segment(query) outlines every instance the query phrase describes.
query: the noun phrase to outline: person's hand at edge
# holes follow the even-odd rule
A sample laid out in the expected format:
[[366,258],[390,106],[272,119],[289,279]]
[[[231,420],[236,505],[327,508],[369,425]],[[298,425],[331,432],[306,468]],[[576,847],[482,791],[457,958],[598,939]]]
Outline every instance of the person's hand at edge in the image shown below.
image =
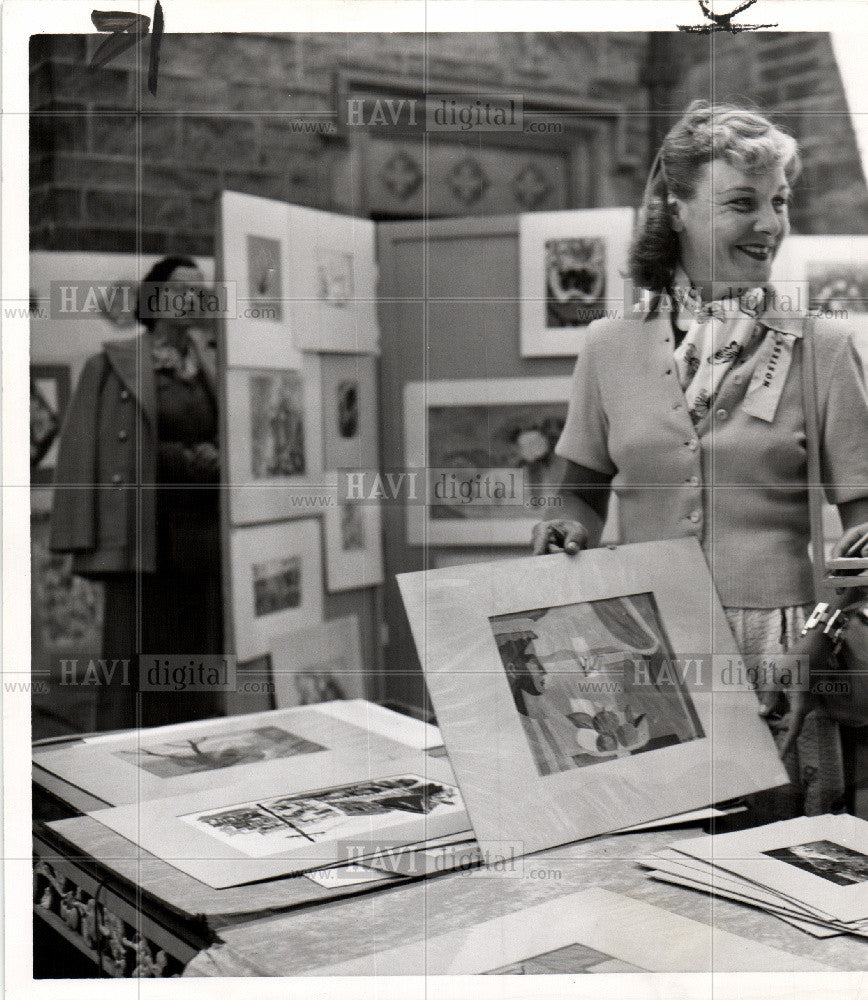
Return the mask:
[[532,534],[533,555],[563,552],[572,555],[587,547],[589,540],[589,532],[581,522],[574,520],[561,519],[539,522],[534,527]]
[[844,532],[842,536],[835,544],[831,554],[832,558],[851,557],[868,557],[868,521],[854,526]]

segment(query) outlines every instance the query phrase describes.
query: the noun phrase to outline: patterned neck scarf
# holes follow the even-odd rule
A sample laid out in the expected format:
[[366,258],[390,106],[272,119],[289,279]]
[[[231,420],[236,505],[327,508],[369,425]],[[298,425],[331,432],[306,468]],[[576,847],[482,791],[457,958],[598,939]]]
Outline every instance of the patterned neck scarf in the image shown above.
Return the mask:
[[679,325],[683,328],[687,320],[687,333],[674,354],[680,384],[684,393],[691,419],[695,425],[707,414],[726,374],[746,350],[758,328],[757,320],[762,310],[765,298],[764,290],[760,287],[752,289],[737,299],[716,300],[702,305],[685,273],[680,268],[675,277],[676,301],[681,308]]
[[152,359],[155,372],[168,372],[183,381],[190,382],[196,378],[200,371],[196,353],[188,339],[183,349],[171,343],[164,337],[155,334],[152,349]]

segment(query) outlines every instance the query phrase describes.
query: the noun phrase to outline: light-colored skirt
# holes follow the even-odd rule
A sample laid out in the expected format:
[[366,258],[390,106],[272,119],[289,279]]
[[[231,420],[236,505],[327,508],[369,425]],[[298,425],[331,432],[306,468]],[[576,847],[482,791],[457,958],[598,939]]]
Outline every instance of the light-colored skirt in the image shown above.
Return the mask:
[[[808,713],[795,746],[783,759],[791,784],[774,792],[774,818],[781,819],[803,814],[813,816],[841,809],[844,792],[844,773],[839,726],[820,707]],[[725,613],[742,655],[771,657],[787,652],[799,639],[801,629],[813,605],[770,609],[725,608]],[[779,720],[769,722],[778,744],[782,741],[787,720],[785,716]]]

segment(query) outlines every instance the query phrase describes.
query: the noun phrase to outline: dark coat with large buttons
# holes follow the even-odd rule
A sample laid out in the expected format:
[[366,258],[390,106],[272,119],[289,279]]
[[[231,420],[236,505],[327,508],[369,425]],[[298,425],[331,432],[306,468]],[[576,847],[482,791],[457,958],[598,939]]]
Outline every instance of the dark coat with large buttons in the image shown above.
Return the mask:
[[[73,553],[73,572],[87,576],[138,571],[147,573],[156,572],[156,494],[153,488],[157,480],[157,408],[150,333],[125,340],[105,342],[103,351],[87,360],[65,419],[56,466],[50,542],[51,551]],[[210,378],[212,374],[200,351],[203,372]]]

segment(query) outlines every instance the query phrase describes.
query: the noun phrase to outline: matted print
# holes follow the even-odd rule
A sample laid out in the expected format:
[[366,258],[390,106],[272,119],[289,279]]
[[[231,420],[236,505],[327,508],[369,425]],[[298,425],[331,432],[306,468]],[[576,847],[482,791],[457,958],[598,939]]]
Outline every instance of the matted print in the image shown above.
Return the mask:
[[597,764],[698,739],[705,735],[691,698],[680,678],[668,669],[675,657],[662,625],[653,594],[646,593],[546,608],[541,608],[491,617],[490,623],[515,704],[539,775]]
[[625,310],[623,277],[633,222],[633,209],[613,208],[522,214],[520,222],[521,355],[525,357],[563,355],[576,355],[582,343],[581,332],[590,322],[603,317],[623,316]]
[[540,513],[535,501],[561,484],[565,469],[564,460],[555,455],[554,449],[566,419],[571,383],[570,378],[532,378],[522,379],[464,380],[408,383],[405,387],[405,452],[408,469],[426,469],[426,504],[407,504],[408,539],[412,545],[482,545],[527,544]]
[[337,478],[330,474],[325,478],[330,490],[334,489],[334,501],[326,508],[324,521],[327,588],[331,593],[378,585],[383,582],[383,559],[381,509],[378,501],[349,499],[340,495],[336,485]]
[[377,468],[379,455],[376,381],[377,359],[369,355],[327,354],[321,356],[323,461],[325,470]]
[[300,369],[231,368],[226,374],[227,428],[227,456],[230,516],[233,523],[242,524],[300,516],[311,512],[302,500],[321,473],[322,438],[319,359],[314,356],[306,356]]
[[855,344],[861,356],[864,370],[868,371],[868,256],[868,235],[791,235],[784,242],[773,266],[774,285],[784,312],[811,310],[821,317],[840,320],[853,331]]
[[376,225],[370,220],[288,204],[285,208],[288,239],[290,311],[295,347],[307,351],[350,353],[379,353],[379,334],[376,305],[377,266],[375,245]]
[[762,852],[767,856],[780,860],[840,886],[856,885],[868,881],[868,855],[825,839]]
[[343,700],[364,698],[366,691],[366,674],[361,651],[360,622],[356,614],[332,620],[315,626],[272,639],[272,673],[275,704],[279,708]]
[[195,736],[148,745],[143,744],[132,750],[117,750],[117,756],[160,778],[166,778],[269,760],[286,758],[326,750],[324,746],[275,726],[261,726],[257,728],[243,729],[228,733]]
[[284,202],[231,191],[223,191],[219,199],[217,277],[234,292],[234,311],[225,319],[224,358],[228,366],[291,368],[299,367],[302,359],[293,342],[289,303],[288,205]]
[[[767,726],[757,713],[755,693],[747,686],[726,685],[724,668],[739,657],[700,547],[693,537],[675,540],[591,549],[574,558],[561,554],[466,564],[397,576],[439,726],[480,844],[514,839],[530,852],[692,809],[785,782],[786,775]],[[503,808],[503,790],[509,788],[509,809]]]
[[392,777],[327,789],[314,793],[278,796],[202,813],[195,813],[180,817],[184,822],[251,857],[265,857],[284,852],[290,844],[320,843],[341,838],[370,837],[389,829],[397,818],[409,815],[430,816],[462,811],[463,807],[458,789],[453,785],[427,780],[415,774]]
[[48,484],[52,482],[56,462],[57,444],[65,412],[70,399],[71,379],[69,365],[30,365],[30,467],[32,484]]
[[252,781],[271,779],[274,787],[317,787],[353,759],[388,760],[407,756],[407,745],[371,728],[362,717],[358,722],[325,711],[318,706],[304,706],[89,737],[83,740],[34,748],[34,765],[84,790],[89,795],[110,805],[130,804],[186,794],[196,794],[227,785],[245,786]]
[[319,520],[308,519],[231,529],[229,538],[230,588],[236,655],[243,660],[271,651],[271,636],[321,621],[323,597],[322,563]]
[[381,851],[384,843],[400,847],[469,831],[467,814],[449,763],[416,753],[395,757],[356,750],[344,756],[313,754],[277,763],[308,765],[281,778],[272,771],[198,792],[153,800],[144,810],[139,802],[91,812],[90,816],[176,868],[216,889],[313,870],[346,860],[350,849],[357,861]]
[[680,854],[735,874],[749,886],[757,885],[794,903],[803,911],[826,922],[837,922],[852,926],[853,931],[863,932],[868,915],[868,821],[848,814],[826,814],[812,817],[803,816],[712,837],[689,838],[670,845]]
[[283,304],[281,297],[283,284],[282,275],[281,245],[279,240],[265,237],[247,234],[248,283],[251,311],[258,309],[278,323],[283,319]]

